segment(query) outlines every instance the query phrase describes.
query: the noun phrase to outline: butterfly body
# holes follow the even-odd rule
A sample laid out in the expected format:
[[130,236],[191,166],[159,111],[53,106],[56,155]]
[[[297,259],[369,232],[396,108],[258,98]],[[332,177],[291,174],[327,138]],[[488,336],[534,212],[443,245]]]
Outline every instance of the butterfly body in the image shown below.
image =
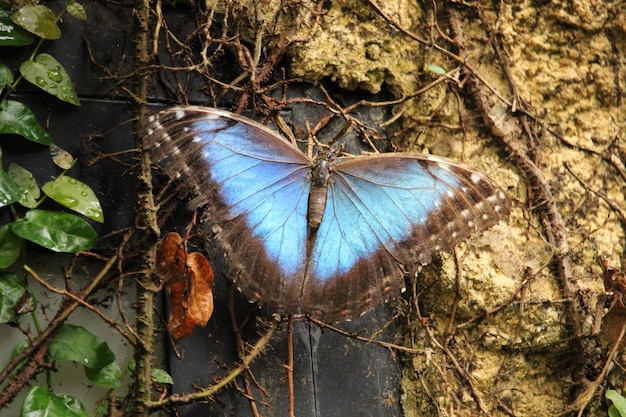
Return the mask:
[[331,322],[354,317],[378,302],[396,295],[405,285],[399,266],[430,262],[432,251],[449,250],[475,230],[490,227],[509,212],[510,202],[497,185],[483,175],[459,163],[427,155],[395,153],[356,157],[337,157],[324,152],[312,160],[270,129],[241,116],[220,110],[200,107],[179,107],[165,110],[149,117],[141,130],[145,143],[157,161],[165,160],[164,171],[172,178],[183,177],[183,186],[192,194],[191,207],[205,207],[219,244],[227,253],[230,264],[228,274],[250,299],[269,305],[272,310],[318,314]]
[[308,223],[310,227],[317,229],[321,222],[326,204],[327,198],[327,192],[328,182],[330,178],[330,162],[331,154],[324,156],[321,153],[318,159],[312,169],[311,174],[311,188],[309,192],[308,209]]

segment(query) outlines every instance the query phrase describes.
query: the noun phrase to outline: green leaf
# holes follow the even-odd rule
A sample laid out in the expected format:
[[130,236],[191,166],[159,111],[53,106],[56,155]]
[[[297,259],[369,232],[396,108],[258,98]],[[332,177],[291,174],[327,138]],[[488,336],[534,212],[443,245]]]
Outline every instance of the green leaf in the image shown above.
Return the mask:
[[58,39],[61,35],[61,31],[57,24],[57,18],[52,10],[45,6],[41,5],[26,5],[21,8],[11,16],[11,20],[19,26],[36,35],[44,39],[51,40]]
[[87,417],[87,413],[84,406],[77,398],[67,395],[55,395],[46,388],[42,386],[36,386],[31,389],[22,403],[21,416],[24,417]]
[[19,201],[21,195],[19,187],[11,178],[5,171],[0,171],[0,207],[2,207],[13,203]]
[[79,19],[82,20],[87,20],[87,16],[83,6],[80,4],[74,1],[70,1],[68,5],[67,6],[67,12],[74,17]]
[[[10,357],[12,359],[19,355],[20,354],[30,345],[31,341],[27,339],[25,339],[13,347]],[[28,358],[23,359],[18,365],[15,370],[17,373],[24,363],[25,364]]]
[[6,268],[13,264],[19,257],[21,251],[22,239],[13,233],[10,228],[10,223],[0,228],[0,268]]
[[446,74],[446,70],[439,66],[434,64],[425,64],[424,67],[424,72],[428,73],[432,73],[440,75],[444,75]]
[[118,365],[114,362],[113,362],[103,368],[99,369],[92,369],[85,366],[85,373],[88,379],[98,385],[107,388],[113,389],[117,388],[121,386],[122,372]]
[[[626,417],[626,398],[618,392],[614,390],[607,390],[606,395],[605,393],[606,398],[610,400],[614,404],[610,407],[615,409],[619,414],[613,414],[614,416],[618,415],[622,417]],[[611,410],[609,410],[609,414],[611,415]]]
[[99,202],[93,190],[87,185],[73,178],[66,176],[61,176],[54,181],[46,183],[41,187],[44,193],[58,203],[75,211],[91,219],[101,223],[104,221],[103,212]]
[[15,307],[22,298],[26,290],[24,286],[20,283],[17,275],[9,272],[0,272],[0,323],[6,323],[13,320],[18,316],[15,312]]
[[77,216],[67,213],[52,211],[34,209],[27,212],[24,218],[14,221],[11,225],[11,229],[16,235],[54,251],[59,252],[75,253],[81,250],[87,250],[91,248],[97,239],[97,234],[93,228],[84,220]]
[[[13,74],[12,73],[10,69],[4,64],[0,62],[0,92],[2,92],[6,86],[12,84],[14,80]],[[0,42],[1,40],[1,31],[0,33]],[[0,26],[1,28],[1,24],[0,22]]]
[[9,134],[17,134],[31,141],[44,145],[51,145],[52,139],[45,129],[41,126],[33,112],[25,105],[19,102],[10,100],[0,101],[0,133]]
[[608,416],[611,417],[625,417],[621,415],[618,410],[614,405],[611,405],[608,410]]
[[93,413],[92,417],[108,416],[109,414],[109,401],[108,399],[104,399],[100,401],[99,401],[96,408]]
[[21,196],[19,200],[20,204],[28,208],[34,208],[37,204],[37,200],[41,196],[40,190],[34,177],[30,172],[17,164],[11,163],[9,166],[8,173],[9,177],[18,185]]
[[112,363],[115,359],[115,354],[111,351],[106,342],[101,338],[93,334],[81,326],[77,326],[68,324],[64,324],[54,338],[49,349],[49,353],[54,360],[65,361],[72,361],[92,369],[101,369]]
[[10,358],[12,359],[21,353],[30,345],[30,340],[26,339],[21,342],[14,346],[14,347],[11,352]]
[[15,24],[5,15],[0,16],[0,46],[24,46],[33,43],[34,39],[30,33]]
[[79,106],[80,104],[69,75],[59,62],[55,58],[48,54],[42,53],[33,60],[25,60],[20,66],[20,73],[26,80],[52,95],[63,101]]
[[172,378],[165,370],[158,368],[152,368],[151,372],[152,382],[162,384],[174,385],[174,382]]
[[[174,383],[172,377],[165,371],[159,368],[152,368],[151,375],[152,381],[156,383],[173,385]],[[135,372],[136,364],[134,360],[131,360],[127,366],[128,371]]]

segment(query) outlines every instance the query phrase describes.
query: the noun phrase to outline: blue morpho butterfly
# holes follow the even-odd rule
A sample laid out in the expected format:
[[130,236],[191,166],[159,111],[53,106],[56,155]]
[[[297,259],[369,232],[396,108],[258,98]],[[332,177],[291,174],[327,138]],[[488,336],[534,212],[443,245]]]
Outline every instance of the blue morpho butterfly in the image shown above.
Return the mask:
[[460,163],[429,155],[394,153],[354,157],[338,157],[323,152],[312,160],[272,130],[247,118],[226,111],[201,107],[174,107],[149,116],[142,127],[144,142],[157,162],[165,160],[164,169],[171,178],[183,178],[183,185],[192,195],[191,208],[207,207],[207,219],[221,247],[226,251],[229,262],[228,276],[233,279],[248,298],[269,306],[272,311],[311,313],[328,321],[341,321],[361,314],[377,303],[398,295],[405,285],[400,266],[430,263],[432,251],[450,250],[474,231],[492,226],[509,213],[510,201],[497,185],[482,174]]

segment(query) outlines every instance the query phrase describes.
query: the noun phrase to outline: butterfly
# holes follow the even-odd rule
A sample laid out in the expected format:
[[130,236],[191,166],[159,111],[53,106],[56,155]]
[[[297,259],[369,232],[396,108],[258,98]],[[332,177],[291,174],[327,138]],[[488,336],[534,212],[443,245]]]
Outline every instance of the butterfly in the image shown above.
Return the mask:
[[169,108],[148,116],[140,129],[145,145],[170,178],[181,178],[182,187],[191,195],[190,208],[205,207],[208,221],[219,245],[226,253],[229,265],[227,273],[249,299],[266,305],[271,311],[312,314],[331,322],[354,318],[381,302],[397,296],[406,286],[401,267],[429,263],[433,252],[450,250],[474,231],[491,227],[510,212],[510,200],[496,184],[484,175],[460,163],[431,155],[392,153],[352,157],[323,152],[311,159],[274,131],[243,116],[213,108],[187,106]]

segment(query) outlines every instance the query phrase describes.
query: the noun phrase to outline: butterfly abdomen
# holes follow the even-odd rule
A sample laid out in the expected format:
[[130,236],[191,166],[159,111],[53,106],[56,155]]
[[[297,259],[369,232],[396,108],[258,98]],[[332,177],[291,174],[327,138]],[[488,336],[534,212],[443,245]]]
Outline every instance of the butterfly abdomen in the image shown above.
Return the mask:
[[321,223],[327,200],[328,187],[328,183],[330,176],[330,155],[324,156],[320,155],[313,168],[311,174],[311,185],[309,193],[308,206],[308,224],[312,229],[317,229]]

